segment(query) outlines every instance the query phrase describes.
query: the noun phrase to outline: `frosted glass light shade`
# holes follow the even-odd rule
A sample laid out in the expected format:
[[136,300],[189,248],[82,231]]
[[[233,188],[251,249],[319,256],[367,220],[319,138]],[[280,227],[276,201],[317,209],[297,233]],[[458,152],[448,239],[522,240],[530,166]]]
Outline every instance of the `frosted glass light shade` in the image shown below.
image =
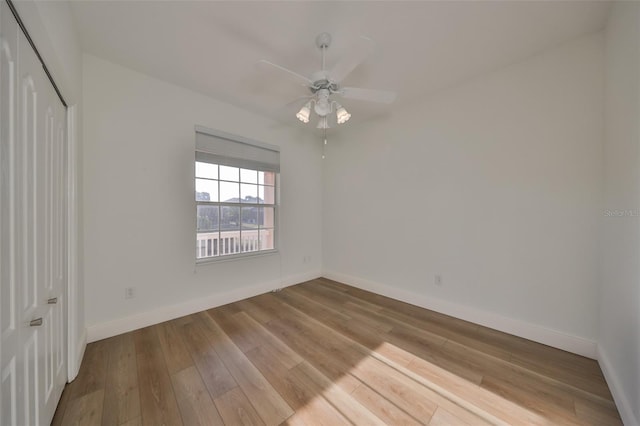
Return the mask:
[[308,123],[309,122],[310,112],[310,101],[309,103],[305,104],[296,115],[296,116],[300,121],[304,123]]
[[337,118],[337,122],[338,124],[342,124],[349,120],[351,116],[344,107],[340,106],[337,110],[336,112]]

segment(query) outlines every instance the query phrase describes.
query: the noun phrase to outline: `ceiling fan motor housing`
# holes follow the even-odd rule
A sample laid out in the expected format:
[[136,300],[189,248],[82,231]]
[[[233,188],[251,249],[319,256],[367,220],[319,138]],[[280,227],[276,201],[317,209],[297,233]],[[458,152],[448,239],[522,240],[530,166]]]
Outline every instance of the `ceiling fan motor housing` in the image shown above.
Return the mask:
[[325,71],[317,71],[312,77],[313,83],[309,87],[310,91],[314,94],[321,90],[327,90],[331,93],[337,93],[339,89],[338,84],[328,79],[327,72]]

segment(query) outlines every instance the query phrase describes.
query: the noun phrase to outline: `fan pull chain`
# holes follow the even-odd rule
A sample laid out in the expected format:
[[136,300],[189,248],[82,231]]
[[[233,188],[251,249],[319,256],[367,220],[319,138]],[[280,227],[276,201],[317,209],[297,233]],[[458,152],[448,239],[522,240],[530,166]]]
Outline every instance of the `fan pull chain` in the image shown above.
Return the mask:
[[326,128],[324,128],[323,131],[323,146],[322,159],[324,160],[326,157],[326,149],[327,143],[326,132]]

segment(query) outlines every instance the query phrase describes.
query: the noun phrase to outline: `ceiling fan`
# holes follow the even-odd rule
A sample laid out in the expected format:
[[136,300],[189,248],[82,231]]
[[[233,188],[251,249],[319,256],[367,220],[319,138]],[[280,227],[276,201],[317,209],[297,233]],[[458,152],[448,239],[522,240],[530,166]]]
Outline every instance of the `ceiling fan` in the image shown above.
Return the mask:
[[346,57],[340,61],[330,70],[325,70],[325,54],[332,41],[331,34],[324,32],[316,37],[315,44],[322,51],[321,69],[308,77],[266,60],[258,61],[259,66],[274,68],[285,73],[292,80],[306,87],[312,94],[302,98],[309,99],[295,116],[304,123],[309,123],[312,106],[319,119],[317,128],[326,129],[330,127],[328,117],[335,112],[337,124],[344,124],[352,115],[339,103],[332,98],[338,96],[347,99],[354,99],[382,103],[392,103],[396,98],[396,93],[392,91],[379,90],[351,87],[342,87],[341,82],[348,75],[374,51],[374,45],[371,39],[363,37],[360,44]]

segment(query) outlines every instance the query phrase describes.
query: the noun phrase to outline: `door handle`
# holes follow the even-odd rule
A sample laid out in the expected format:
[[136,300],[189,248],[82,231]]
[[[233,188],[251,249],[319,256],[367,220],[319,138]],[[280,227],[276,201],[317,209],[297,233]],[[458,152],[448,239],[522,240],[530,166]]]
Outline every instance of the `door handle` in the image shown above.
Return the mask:
[[50,298],[47,300],[47,304],[57,304],[57,297],[53,297],[55,298]]
[[35,319],[30,321],[29,325],[32,327],[36,326],[40,326],[43,324],[43,320],[41,316],[40,318]]

